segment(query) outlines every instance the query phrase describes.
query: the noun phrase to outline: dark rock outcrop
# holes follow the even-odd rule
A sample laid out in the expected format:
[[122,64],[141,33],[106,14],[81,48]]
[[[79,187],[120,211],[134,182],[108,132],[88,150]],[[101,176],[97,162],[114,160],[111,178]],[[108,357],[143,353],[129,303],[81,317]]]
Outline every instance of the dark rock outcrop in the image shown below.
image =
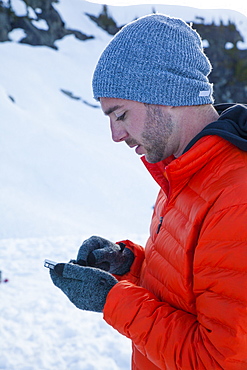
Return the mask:
[[[44,45],[56,49],[55,41],[61,39],[65,36],[73,34],[77,38],[82,41],[94,38],[92,35],[89,36],[79,31],[71,29],[67,29],[61,17],[52,4],[58,1],[54,0],[22,0],[26,4],[27,12],[25,16],[17,16],[14,12],[11,5],[11,0],[10,0],[7,7],[1,0],[0,2],[0,42],[10,41],[9,33],[15,29],[23,29],[27,35],[18,42],[33,45]],[[45,21],[48,29],[40,29],[34,25],[33,21],[41,21],[41,20]],[[31,17],[28,10],[29,7],[32,8],[35,18]]]
[[237,29],[235,25],[229,21],[227,25],[222,24],[216,25],[214,23],[207,25],[203,23],[194,23],[193,26],[199,33],[203,39],[207,41],[207,47],[205,47],[205,52],[209,58],[213,66],[212,72],[210,75],[210,81],[214,83],[214,95],[216,102],[232,102],[247,103],[247,50],[240,50],[238,47],[238,42],[244,41],[243,37]]

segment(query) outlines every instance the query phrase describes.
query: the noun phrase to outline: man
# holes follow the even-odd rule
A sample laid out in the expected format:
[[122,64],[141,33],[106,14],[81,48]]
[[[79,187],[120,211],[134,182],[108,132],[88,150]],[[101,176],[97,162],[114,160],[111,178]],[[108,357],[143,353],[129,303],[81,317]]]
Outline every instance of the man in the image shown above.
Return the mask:
[[145,249],[128,240],[116,244],[96,236],[88,239],[82,244],[76,260],[66,264],[57,264],[51,274],[53,281],[79,309],[104,312],[104,319],[113,327],[133,341],[132,367],[139,370],[172,369],[202,370],[223,369],[232,370],[247,369],[247,149],[247,109],[242,105],[229,105],[213,106],[212,88],[207,79],[212,67],[204,53],[199,35],[182,20],[159,14],[153,14],[141,18],[125,26],[112,40],[102,54],[95,70],[93,81],[94,97],[100,101],[103,112],[109,117],[113,141],[125,142],[139,154],[147,168],[160,186],[151,224],[150,233]]

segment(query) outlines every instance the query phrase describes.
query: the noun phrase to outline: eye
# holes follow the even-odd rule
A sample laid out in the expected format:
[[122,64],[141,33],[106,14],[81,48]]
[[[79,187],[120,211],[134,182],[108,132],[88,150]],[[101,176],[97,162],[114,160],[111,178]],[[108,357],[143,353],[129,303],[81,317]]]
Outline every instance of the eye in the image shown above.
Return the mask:
[[118,116],[117,114],[116,117],[117,117],[116,121],[123,121],[125,117],[126,113],[125,111],[124,113]]

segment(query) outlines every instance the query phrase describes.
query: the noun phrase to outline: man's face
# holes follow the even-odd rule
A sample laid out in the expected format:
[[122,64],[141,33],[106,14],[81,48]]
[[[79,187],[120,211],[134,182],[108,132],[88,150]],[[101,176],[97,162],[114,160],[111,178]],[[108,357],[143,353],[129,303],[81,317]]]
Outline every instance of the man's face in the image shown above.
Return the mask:
[[169,107],[167,107],[156,105],[149,105],[134,101],[114,98],[104,98],[100,98],[101,107],[104,113],[109,116],[112,135],[112,139],[116,142],[125,141],[128,146],[135,149],[136,153],[140,155],[144,154],[148,162],[153,163],[159,162],[172,154],[173,149],[171,144],[171,138],[174,126],[170,112]]

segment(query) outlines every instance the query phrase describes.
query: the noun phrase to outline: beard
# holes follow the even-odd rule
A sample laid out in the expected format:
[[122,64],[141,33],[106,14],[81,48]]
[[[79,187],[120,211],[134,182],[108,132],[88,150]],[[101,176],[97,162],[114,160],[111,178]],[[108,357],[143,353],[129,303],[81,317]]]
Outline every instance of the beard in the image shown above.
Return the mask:
[[144,130],[142,134],[142,144],[146,151],[145,155],[146,159],[149,163],[156,163],[164,159],[173,153],[169,153],[169,140],[173,131],[174,125],[172,118],[170,114],[164,112],[160,106],[158,105],[145,104],[146,108],[146,117],[144,125]]

